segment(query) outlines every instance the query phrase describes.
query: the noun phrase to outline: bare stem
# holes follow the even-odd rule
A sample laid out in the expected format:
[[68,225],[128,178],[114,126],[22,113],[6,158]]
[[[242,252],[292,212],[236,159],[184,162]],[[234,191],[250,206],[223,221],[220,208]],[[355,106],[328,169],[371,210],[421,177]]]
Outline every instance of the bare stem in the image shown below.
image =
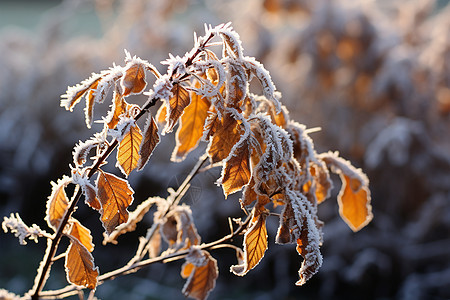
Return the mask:
[[[185,256],[189,254],[189,249],[163,256],[148,259],[137,262],[131,265],[126,265],[123,267],[99,276],[98,279],[98,285],[100,285],[106,281],[112,280],[119,276],[121,276],[137,272],[141,269],[155,263],[161,262],[172,261],[184,258]],[[200,245],[199,248],[203,250],[211,250],[224,247],[236,249],[236,247],[227,243],[233,240],[233,238],[241,234],[246,228],[251,219],[250,215],[244,222],[240,224],[238,228],[229,234],[215,241],[205,244]],[[82,289],[83,288],[74,285],[70,285],[58,290],[40,292],[45,299],[51,299],[57,297],[62,297],[68,295],[73,295],[73,291]]]

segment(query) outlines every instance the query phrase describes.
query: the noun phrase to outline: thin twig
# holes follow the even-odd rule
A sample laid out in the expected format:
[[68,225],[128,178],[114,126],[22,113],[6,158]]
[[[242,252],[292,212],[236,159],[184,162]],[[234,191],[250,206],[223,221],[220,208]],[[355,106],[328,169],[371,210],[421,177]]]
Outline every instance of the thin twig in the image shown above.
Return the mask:
[[[137,262],[131,265],[126,265],[123,267],[104,274],[98,277],[98,286],[107,281],[115,279],[116,277],[134,273],[145,267],[155,263],[168,261],[172,261],[184,258],[191,251],[188,249],[167,255],[151,258]],[[251,219],[250,215],[244,222],[240,224],[238,228],[229,234],[215,241],[205,244],[200,245],[198,248],[202,250],[211,250],[226,247],[235,249],[239,247],[231,247],[231,245],[226,242],[234,240],[233,238],[241,234],[246,228]],[[80,288],[80,287],[74,285],[70,285],[58,290],[40,292],[45,299],[53,299],[48,297],[60,297]]]

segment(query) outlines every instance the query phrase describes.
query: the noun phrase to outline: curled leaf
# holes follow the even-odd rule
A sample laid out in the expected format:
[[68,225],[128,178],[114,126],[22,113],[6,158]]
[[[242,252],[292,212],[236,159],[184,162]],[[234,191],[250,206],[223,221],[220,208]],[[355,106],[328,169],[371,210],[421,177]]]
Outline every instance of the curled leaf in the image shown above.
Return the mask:
[[48,197],[47,206],[46,216],[45,218],[49,226],[50,227],[55,230],[57,229],[66,212],[68,205],[69,201],[65,191],[65,188],[71,181],[70,177],[64,176],[63,178],[57,181],[57,183],[51,182],[52,188],[52,194]]
[[228,157],[233,147],[239,140],[244,131],[240,127],[238,122],[234,119],[232,115],[228,113],[224,115],[222,120],[216,122],[215,127],[215,132],[209,146],[208,153],[210,158],[213,163],[219,162],[223,160]]
[[182,267],[181,276],[184,278],[188,278],[183,288],[182,292],[185,296],[200,300],[207,298],[211,290],[214,289],[216,280],[218,275],[217,261],[206,251],[195,250],[186,257],[186,261]]
[[141,63],[132,61],[125,67],[124,75],[121,79],[121,84],[123,91],[123,96],[125,97],[131,94],[138,94],[142,92],[145,88],[147,84],[146,79],[146,66]]

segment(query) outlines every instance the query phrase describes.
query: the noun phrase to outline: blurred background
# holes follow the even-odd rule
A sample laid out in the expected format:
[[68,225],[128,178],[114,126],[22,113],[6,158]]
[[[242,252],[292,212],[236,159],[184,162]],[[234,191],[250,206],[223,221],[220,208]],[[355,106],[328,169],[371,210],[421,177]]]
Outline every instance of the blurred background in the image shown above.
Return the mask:
[[[319,206],[319,216],[324,223],[323,267],[304,287],[295,287],[301,260],[294,247],[274,245],[278,219],[268,219],[269,249],[259,266],[242,278],[232,275],[228,268],[237,261],[231,250],[216,250],[212,254],[218,261],[220,274],[210,299],[450,299],[450,6],[448,0],[389,1],[263,0],[238,1],[198,0],[120,0],[14,1],[0,0],[0,217],[17,211],[28,226],[35,223],[44,228],[45,203],[51,191],[51,182],[68,173],[72,147],[80,140],[84,140],[101,128],[86,129],[82,103],[71,114],[59,106],[60,95],[65,93],[66,88],[115,63],[123,65],[124,49],[154,64],[163,73],[166,69],[158,63],[169,54],[182,55],[193,47],[193,31],[202,35],[204,23],[215,25],[230,21],[241,37],[246,54],[262,62],[269,71],[293,119],[310,127],[321,127],[321,131],[312,134],[317,152],[336,151],[366,172],[370,180],[374,220],[359,233],[353,233],[339,217],[335,199],[341,185],[336,177],[332,197]],[[183,299],[181,292],[185,280],[178,275],[182,261],[168,264],[156,264],[138,272],[103,284],[95,294],[102,299]],[[192,208],[198,230],[204,243],[228,234],[227,216],[242,217],[237,196],[224,200],[222,192],[213,183],[219,176],[219,169],[197,175],[185,200]],[[136,192],[134,207],[150,195],[167,196],[167,187],[179,184],[199,157],[199,151],[190,154],[182,164],[171,163],[169,159],[174,143],[174,135],[162,139],[144,172],[130,175],[130,181]],[[21,295],[30,289],[45,247],[45,242],[20,246],[12,234],[0,232],[0,287]],[[97,213],[81,205],[75,216],[92,230],[96,247],[93,254],[102,273],[124,265],[135,252],[139,235],[144,235],[152,220],[151,213],[135,231],[120,238],[118,245],[102,245],[102,230]],[[56,289],[66,285],[62,262],[57,261],[46,289]],[[109,107],[96,105],[96,118]],[[143,103],[145,98],[135,97],[136,103]]]

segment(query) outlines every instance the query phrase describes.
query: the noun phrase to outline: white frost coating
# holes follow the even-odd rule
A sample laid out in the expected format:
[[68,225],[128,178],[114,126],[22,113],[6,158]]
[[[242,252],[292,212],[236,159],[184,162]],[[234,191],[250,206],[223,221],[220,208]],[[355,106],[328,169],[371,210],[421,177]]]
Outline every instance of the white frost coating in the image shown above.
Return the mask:
[[361,183],[359,189],[353,192],[356,192],[363,187],[368,187],[369,182],[368,177],[364,174],[360,168],[355,168],[349,161],[344,159],[340,157],[338,152],[334,152],[328,151],[330,152],[319,154],[318,157],[329,167],[330,167],[333,172],[337,174],[341,174],[342,173],[351,178],[356,179]]
[[[308,136],[306,126],[295,121],[289,120],[287,127],[291,135],[298,134],[298,142],[300,143],[301,151],[301,156],[298,160],[302,160],[302,164],[304,162],[306,170],[309,170],[310,166],[311,162],[312,162],[322,167],[322,162],[317,158],[317,154],[314,148],[314,144],[312,139]],[[311,176],[309,171],[308,172],[304,172],[302,180],[304,182],[311,180]]]
[[116,129],[108,129],[108,135],[116,139],[120,142],[123,138],[129,131],[131,127],[135,122],[134,118],[128,117],[121,115],[119,122],[116,127]]
[[[320,250],[320,246],[322,238],[321,230],[317,228],[316,224],[313,218],[314,212],[310,211],[305,205],[309,202],[304,195],[289,191],[289,196],[296,222],[299,227],[299,231],[297,234],[301,234],[301,230],[306,230],[308,243],[305,250],[306,253],[299,272],[300,279],[296,283],[296,285],[302,285],[318,271],[322,264],[323,260]],[[304,218],[306,221],[306,228],[302,228]],[[300,238],[300,235],[299,235],[295,238]]]
[[161,62],[161,64],[166,65],[168,66],[168,70],[167,74],[182,76],[186,74],[187,72],[185,65],[186,65],[187,60],[187,56],[179,57],[181,56],[173,56],[170,52],[169,54],[169,58],[164,61]]
[[218,78],[217,84],[214,84],[208,80],[201,79],[202,86],[198,89],[192,88],[196,93],[205,97],[214,97],[220,93],[220,89],[224,83],[226,79],[226,72],[224,67],[219,61],[215,60],[206,60],[208,61],[200,62],[196,63],[195,66],[200,69],[205,69],[211,66],[216,70]]
[[[92,73],[91,77],[74,86],[68,87],[68,88],[65,94],[61,96],[60,106],[65,107],[67,111],[68,110],[73,111],[73,107],[77,104],[86,93],[91,85],[97,80],[105,74],[101,73],[103,74]],[[77,100],[74,102],[72,102],[77,93],[81,92],[81,91],[85,90],[86,89],[87,90],[83,92],[83,94],[79,96]]]
[[277,113],[281,113],[281,104],[279,100],[281,94],[276,92],[276,88],[273,82],[269,73],[260,62],[256,61],[254,57],[244,57],[243,62],[244,66],[252,72],[259,80],[262,86],[263,90],[263,95],[274,103]]
[[229,51],[226,51],[229,49],[234,56],[239,59],[243,59],[243,49],[239,34],[233,30],[232,26],[230,21],[229,23],[219,25],[214,28],[216,34],[220,35],[223,40],[224,45],[223,52],[224,50],[223,56],[226,57]]
[[168,74],[165,74],[156,80],[153,86],[153,90],[144,94],[148,96],[153,99],[160,98],[158,99],[169,101],[169,100],[173,95],[172,91],[173,87],[172,83]]
[[18,213],[15,214],[11,213],[9,217],[4,217],[2,224],[2,228],[5,233],[9,231],[15,235],[18,238],[21,245],[27,245],[26,237],[33,241],[38,242],[38,238],[47,234],[46,232],[41,229],[38,225],[34,224],[30,227],[29,227],[23,222]]
[[150,70],[155,76],[157,78],[161,77],[161,75],[153,64],[150,63],[146,60],[144,60],[140,58],[135,55],[132,58],[130,52],[128,52],[125,48],[124,51],[126,56],[125,59],[125,63],[128,65],[124,68],[130,67],[128,66],[135,64],[140,64],[145,66],[147,70]]
[[95,137],[92,138],[84,142],[80,140],[79,139],[79,143],[75,145],[75,146],[72,153],[73,157],[74,164],[77,166],[81,166],[86,162],[87,156],[91,149],[96,146],[100,144],[100,141]]
[[108,92],[115,82],[123,76],[123,68],[120,66],[113,65],[115,66],[111,67],[108,71],[102,71],[102,77],[103,77],[99,82],[97,87],[94,91],[94,96],[95,94],[94,101],[96,103],[102,103],[106,97],[106,96]]

